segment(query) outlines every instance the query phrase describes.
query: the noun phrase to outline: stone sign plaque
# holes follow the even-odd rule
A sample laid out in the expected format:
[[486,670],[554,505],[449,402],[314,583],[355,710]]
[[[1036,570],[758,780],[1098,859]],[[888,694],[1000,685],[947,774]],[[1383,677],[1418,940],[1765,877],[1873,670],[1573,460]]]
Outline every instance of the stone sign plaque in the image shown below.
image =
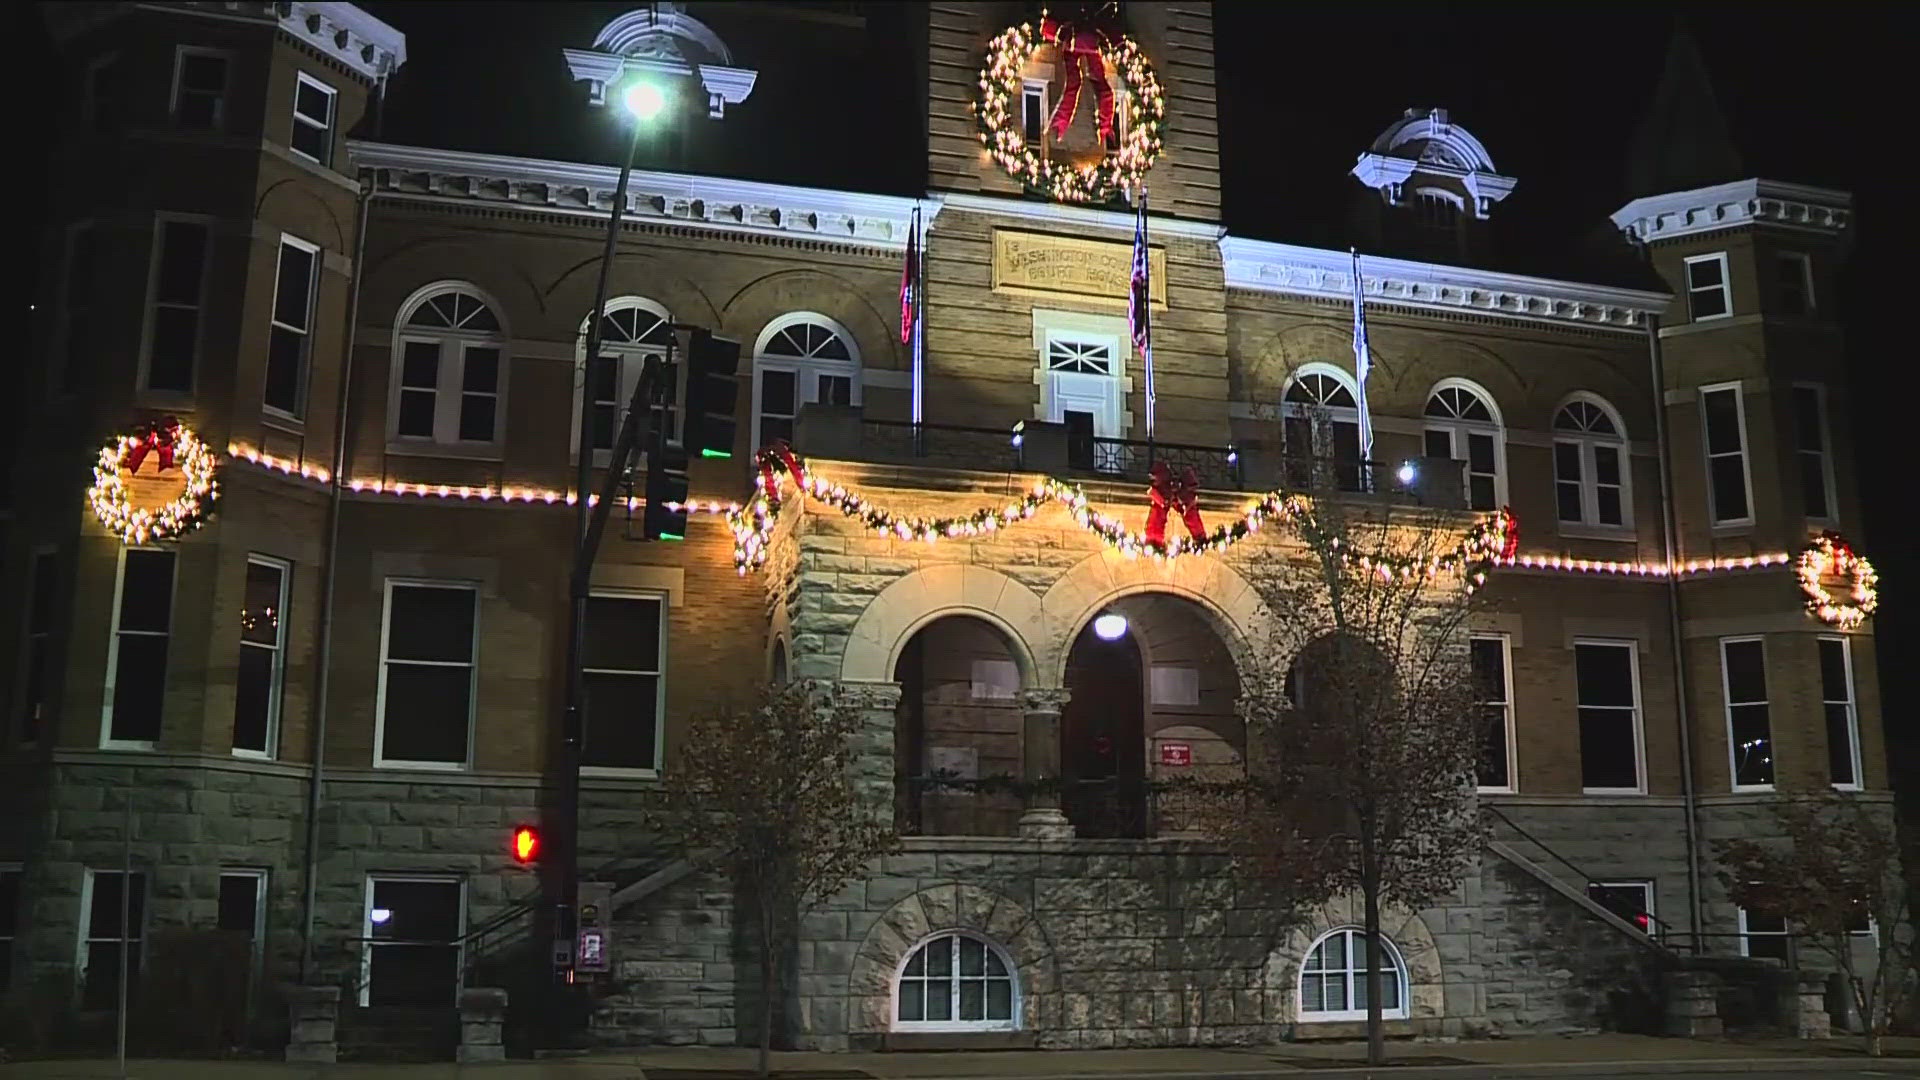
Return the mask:
[[[998,292],[1044,297],[1071,297],[1124,307],[1128,300],[1132,254],[1131,244],[1123,241],[1099,241],[1001,228],[993,230],[993,289]],[[1154,307],[1166,306],[1165,249],[1149,245],[1149,294]]]

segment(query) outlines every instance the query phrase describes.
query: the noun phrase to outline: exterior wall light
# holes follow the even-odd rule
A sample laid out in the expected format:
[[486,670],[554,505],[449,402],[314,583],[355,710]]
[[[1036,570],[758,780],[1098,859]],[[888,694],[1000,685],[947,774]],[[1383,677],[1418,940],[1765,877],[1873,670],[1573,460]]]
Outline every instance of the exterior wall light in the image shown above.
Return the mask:
[[1100,639],[1106,641],[1116,641],[1127,633],[1128,623],[1124,615],[1110,612],[1099,616],[1094,620],[1092,625],[1095,635]]

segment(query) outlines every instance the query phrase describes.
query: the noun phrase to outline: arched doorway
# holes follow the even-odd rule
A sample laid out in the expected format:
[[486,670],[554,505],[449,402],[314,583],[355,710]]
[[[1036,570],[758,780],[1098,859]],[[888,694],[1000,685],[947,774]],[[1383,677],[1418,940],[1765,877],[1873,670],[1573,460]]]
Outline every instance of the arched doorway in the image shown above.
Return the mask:
[[1002,632],[985,620],[963,615],[941,617],[921,628],[907,642],[896,661],[894,675],[902,690],[896,713],[896,824],[907,835],[1013,836],[1024,805],[1019,793],[1004,783],[1022,776],[1024,714],[1020,694],[1023,683],[1020,665]]

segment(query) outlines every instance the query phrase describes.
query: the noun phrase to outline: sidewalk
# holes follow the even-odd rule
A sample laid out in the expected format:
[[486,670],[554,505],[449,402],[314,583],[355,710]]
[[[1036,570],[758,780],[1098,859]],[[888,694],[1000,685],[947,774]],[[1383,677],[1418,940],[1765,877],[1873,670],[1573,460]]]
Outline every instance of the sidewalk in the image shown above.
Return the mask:
[[[1759,1074],[1776,1071],[1870,1070],[1879,1075],[1920,1075],[1920,1038],[1888,1038],[1886,1058],[1868,1059],[1855,1038],[1813,1042],[1786,1039],[1692,1040],[1619,1035],[1447,1043],[1396,1043],[1389,1046],[1392,1076],[1406,1079],[1475,1077],[1527,1072],[1572,1076],[1654,1075],[1675,1071]],[[773,1054],[775,1074],[791,1080],[1099,1080],[1116,1077],[1138,1080],[1312,1080],[1363,1077],[1364,1046],[1356,1044],[1283,1044],[1250,1048],[822,1054],[803,1052]],[[749,1049],[660,1048],[560,1059],[475,1066],[444,1064],[343,1064],[330,1069],[265,1061],[142,1060],[128,1063],[129,1080],[304,1080],[330,1076],[369,1080],[719,1080],[751,1075],[756,1053]],[[103,1080],[118,1076],[112,1059],[13,1061],[0,1067],[7,1080]]]

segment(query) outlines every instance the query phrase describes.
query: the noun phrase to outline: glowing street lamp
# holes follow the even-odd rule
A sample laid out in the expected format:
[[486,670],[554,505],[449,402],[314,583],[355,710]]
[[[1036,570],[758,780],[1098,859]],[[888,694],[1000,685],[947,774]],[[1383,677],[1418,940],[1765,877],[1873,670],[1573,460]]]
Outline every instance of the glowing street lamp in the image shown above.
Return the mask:
[[667,95],[660,85],[651,81],[642,79],[631,83],[622,94],[622,102],[626,110],[636,122],[644,124],[656,119],[667,105]]

